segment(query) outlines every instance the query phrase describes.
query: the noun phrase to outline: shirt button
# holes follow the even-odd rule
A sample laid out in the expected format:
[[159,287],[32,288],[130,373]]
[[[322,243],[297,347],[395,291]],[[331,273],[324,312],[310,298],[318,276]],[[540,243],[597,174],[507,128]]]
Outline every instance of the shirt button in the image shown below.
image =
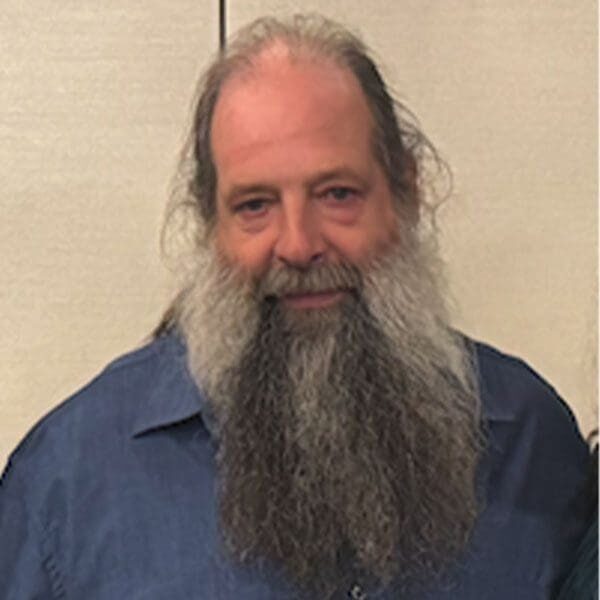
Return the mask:
[[355,584],[349,589],[348,597],[353,600],[367,600],[367,595],[359,584]]

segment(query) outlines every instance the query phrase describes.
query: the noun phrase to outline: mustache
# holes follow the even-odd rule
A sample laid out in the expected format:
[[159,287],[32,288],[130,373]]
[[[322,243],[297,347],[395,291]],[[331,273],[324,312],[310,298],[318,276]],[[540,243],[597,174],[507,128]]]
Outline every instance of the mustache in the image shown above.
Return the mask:
[[337,290],[357,290],[363,287],[363,278],[359,269],[355,266],[348,263],[325,263],[312,266],[306,269],[301,269],[285,265],[271,268],[257,283],[256,293],[259,299],[276,298],[288,295],[325,292]]

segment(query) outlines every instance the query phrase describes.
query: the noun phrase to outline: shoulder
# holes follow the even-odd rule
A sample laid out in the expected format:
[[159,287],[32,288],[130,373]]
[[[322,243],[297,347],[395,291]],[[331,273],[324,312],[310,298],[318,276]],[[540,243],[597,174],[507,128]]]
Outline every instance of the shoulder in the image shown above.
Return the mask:
[[529,480],[528,488],[532,488],[536,481],[540,490],[556,494],[555,487],[562,477],[563,484],[575,488],[583,486],[589,466],[590,454],[572,411],[552,386],[522,360],[505,354],[485,344],[474,343],[476,368],[478,373],[482,411],[492,458],[504,469],[520,473]]
[[[562,578],[586,525],[588,515],[584,484],[589,473],[590,455],[571,411],[552,386],[522,360],[503,353],[485,344],[472,342],[484,420],[485,450],[480,472],[484,510],[479,524],[483,556],[493,557],[508,580],[521,579],[546,592]],[[527,548],[527,552],[517,552],[514,548]]]
[[[83,563],[94,564],[107,553],[100,551],[114,534],[114,524],[133,521],[137,514],[142,513],[143,502],[164,471],[155,470],[157,462],[172,445],[160,435],[139,439],[135,434],[141,423],[167,416],[178,418],[182,411],[173,413],[174,397],[187,397],[189,407],[197,400],[192,394],[185,395],[189,381],[186,377],[184,347],[172,336],[166,336],[115,360],[87,385],[40,420],[30,431],[11,455],[0,481],[0,536],[3,550],[0,554],[0,589],[7,587],[21,597],[64,597],[63,582],[84,571]],[[118,553],[105,558],[113,570],[118,563]],[[176,472],[177,463],[173,460],[168,465],[170,472]],[[96,541],[88,545],[82,536]],[[151,512],[151,501],[144,509]],[[143,469],[151,464],[154,469]]]
[[576,421],[571,410],[552,386],[527,363],[523,360],[480,342],[473,342],[475,361],[484,413],[493,421],[522,421],[533,420],[560,423],[565,427],[578,433]]
[[10,456],[2,479],[3,483],[15,467],[24,472],[38,475],[69,470],[77,463],[101,454],[106,456],[106,450],[130,434],[141,405],[151,394],[158,382],[180,351],[177,340],[166,337],[151,342],[114,360],[86,385],[39,420],[26,435]]
[[[491,459],[495,469],[505,474],[513,488],[518,484],[526,495],[539,497],[536,503],[545,505],[568,490],[582,490],[589,469],[590,457],[589,449],[582,437],[573,413],[554,388],[522,360],[505,354],[485,344],[474,343],[476,364],[479,380],[481,401]],[[501,487],[499,482],[495,481],[494,485]]]

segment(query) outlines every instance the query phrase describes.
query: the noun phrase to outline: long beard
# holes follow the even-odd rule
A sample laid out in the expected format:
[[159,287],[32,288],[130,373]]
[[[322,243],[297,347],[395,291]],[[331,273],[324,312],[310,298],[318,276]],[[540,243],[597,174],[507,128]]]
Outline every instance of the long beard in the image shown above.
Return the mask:
[[[363,272],[349,265],[323,265],[307,271],[280,268],[269,273],[259,282],[240,283],[238,275],[209,257],[179,308],[179,325],[187,340],[191,371],[213,406],[219,429],[220,510],[224,541],[238,560],[280,566],[299,583],[323,598],[356,576],[385,583],[395,577],[407,587],[441,574],[465,546],[477,513],[475,477],[479,454],[479,409],[472,365],[464,340],[449,328],[437,284],[435,256],[423,245],[408,244]],[[286,293],[341,288],[353,289],[342,303],[332,308],[300,312],[285,307],[277,298]]]

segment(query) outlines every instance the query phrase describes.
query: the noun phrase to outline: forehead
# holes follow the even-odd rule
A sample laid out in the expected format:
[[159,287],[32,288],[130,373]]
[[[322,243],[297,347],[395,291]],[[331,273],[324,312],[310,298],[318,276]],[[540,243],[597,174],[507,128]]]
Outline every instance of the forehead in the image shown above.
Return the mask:
[[331,144],[346,148],[348,152],[369,152],[372,129],[372,118],[363,92],[355,76],[351,71],[328,60],[305,57],[290,58],[285,50],[276,47],[262,53],[250,67],[232,76],[223,86],[213,116],[211,135],[212,151],[218,170],[230,164],[253,156],[264,147],[281,144],[282,151],[287,147],[305,142],[314,150]]

